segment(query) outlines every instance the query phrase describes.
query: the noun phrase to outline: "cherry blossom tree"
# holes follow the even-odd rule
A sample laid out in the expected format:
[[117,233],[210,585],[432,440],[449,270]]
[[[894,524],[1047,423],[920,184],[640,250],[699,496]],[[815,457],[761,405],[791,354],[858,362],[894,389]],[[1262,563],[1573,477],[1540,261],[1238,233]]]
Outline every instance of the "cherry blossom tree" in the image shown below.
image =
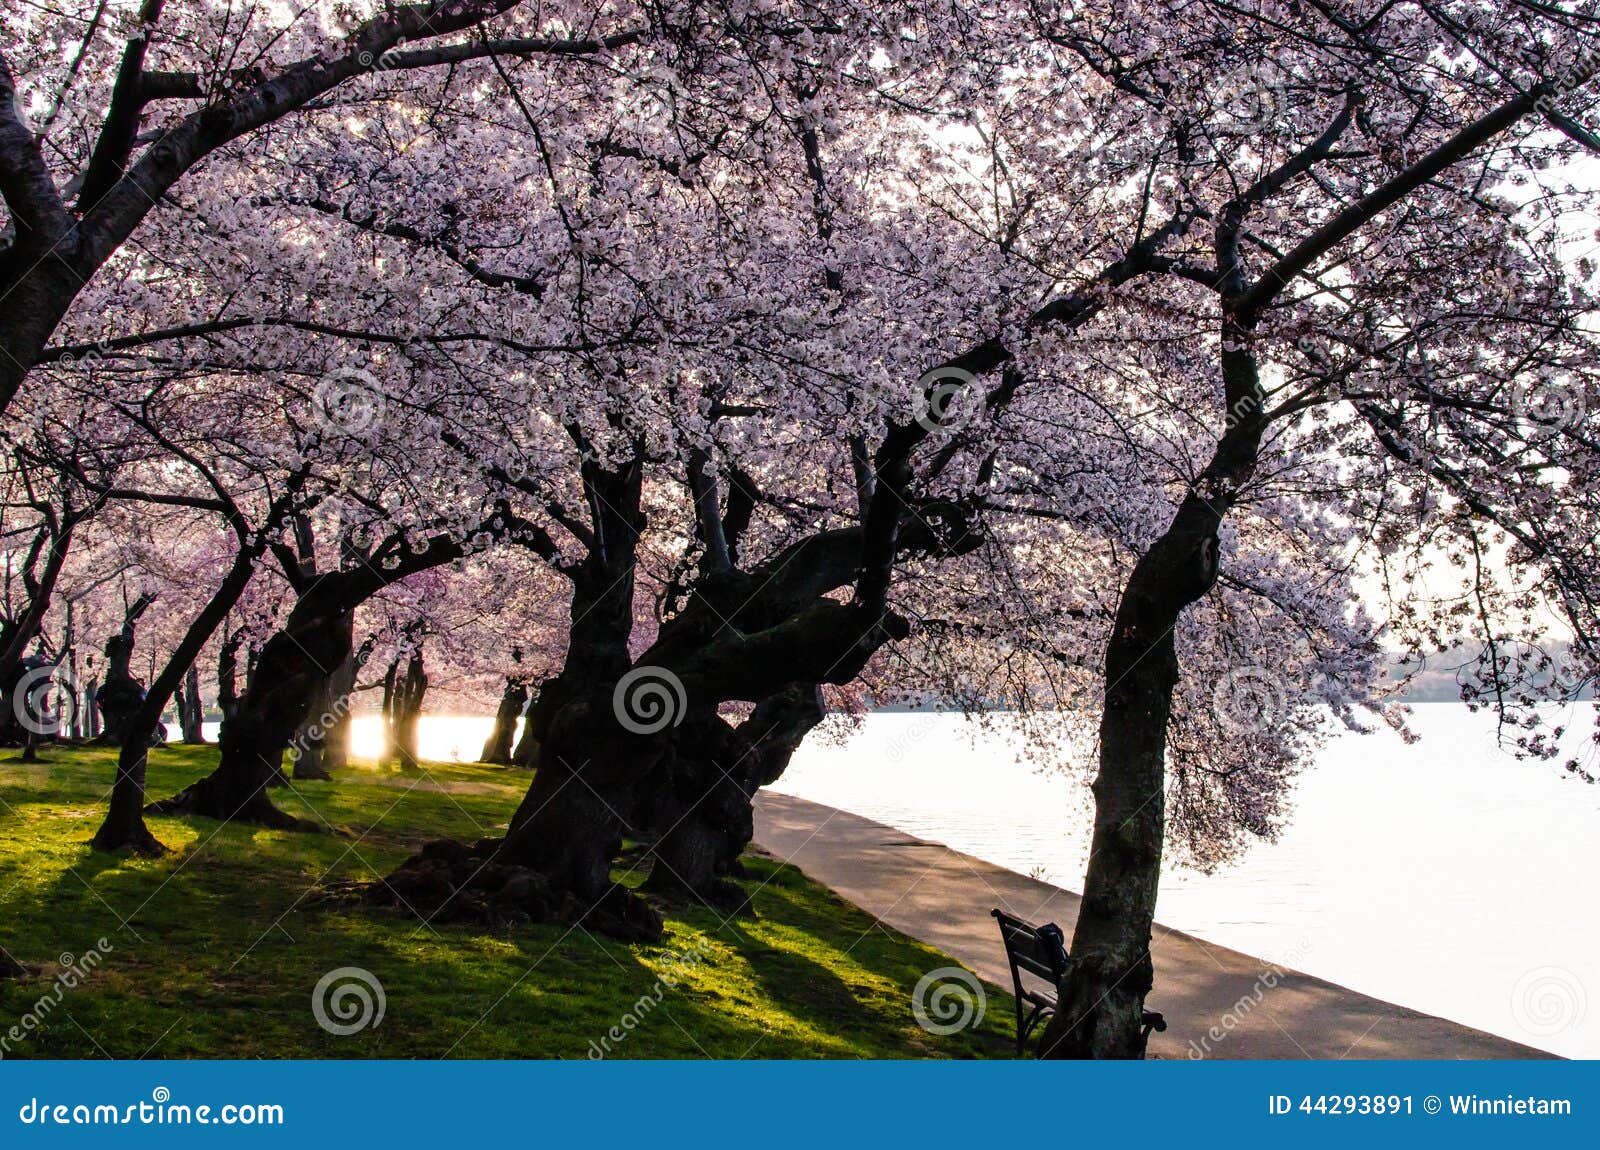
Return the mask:
[[487,57],[570,57],[622,49],[648,31],[644,17],[625,5],[621,10],[512,0],[433,0],[407,5],[350,5],[336,11],[319,6],[268,13],[246,4],[174,3],[105,4],[86,1],[63,9],[13,8],[4,13],[9,50],[0,59],[0,194],[8,214],[7,245],[0,254],[0,290],[8,304],[0,324],[0,413],[5,410],[78,295],[127,243],[151,211],[186,175],[237,142],[347,85],[357,87],[377,73],[444,68]]
[[[559,916],[638,939],[661,930],[650,904],[610,880],[625,832],[651,844],[653,895],[733,905],[754,792],[775,779],[833,698],[862,692],[1068,712],[1065,729],[1093,737],[1095,839],[1060,1009],[1043,1040],[1054,1056],[1139,1057],[1156,887],[1164,853],[1209,866],[1282,826],[1292,779],[1335,722],[1405,721],[1386,699],[1389,657],[1479,639],[1468,695],[1500,708],[1532,755],[1553,746],[1536,705],[1594,677],[1594,285],[1559,243],[1595,206],[1572,160],[1592,149],[1594,5],[1193,4],[1084,2],[968,11],[885,4],[689,4],[605,11],[590,21],[524,5],[444,6],[440,43],[417,49],[412,9],[373,19],[312,62],[214,69],[200,108],[115,137],[117,71],[143,76],[146,53],[200,51],[174,36],[83,67],[109,87],[112,161],[51,159],[51,190],[79,170],[96,196],[56,194],[91,242],[67,289],[17,280],[29,305],[6,340],[37,383],[11,402],[23,418],[91,402],[106,439],[134,434],[162,494],[147,505],[224,517],[240,564],[235,602],[262,556],[291,590],[224,729],[221,766],[160,810],[294,826],[269,798],[285,750],[341,698],[359,633],[400,677],[425,642],[430,680],[485,677],[491,698],[524,650],[540,678],[525,723],[535,777],[502,842],[431,849],[376,892],[446,916]],[[7,175],[18,252],[65,218]],[[1556,662],[1513,641],[1554,619],[1571,635]],[[208,609],[177,642],[184,673],[222,618]],[[1419,595],[1414,576],[1426,564],[1456,573],[1447,595]],[[124,187],[158,187],[161,202],[108,215]],[[137,504],[131,485],[73,478],[88,494]],[[1041,720],[1034,753],[1059,759],[1069,741]],[[0,121],[0,170],[23,172],[45,131],[14,160]],[[295,22],[274,61],[323,41]],[[152,131],[189,141],[171,161]],[[350,66],[378,47],[396,67]],[[471,886],[493,857],[498,887]]]

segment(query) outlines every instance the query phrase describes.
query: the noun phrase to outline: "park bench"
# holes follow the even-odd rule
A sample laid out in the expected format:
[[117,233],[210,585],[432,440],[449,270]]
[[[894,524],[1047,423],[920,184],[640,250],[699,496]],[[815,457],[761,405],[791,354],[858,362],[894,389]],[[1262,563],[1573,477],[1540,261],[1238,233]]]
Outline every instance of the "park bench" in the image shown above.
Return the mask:
[[[1017,1051],[1019,1058],[1025,1051],[1027,1039],[1040,1022],[1055,1011],[1057,1004],[1056,992],[1065,973],[1068,956],[1062,931],[1053,923],[1037,926],[995,907],[992,914],[998,921],[1014,984],[1017,1020]],[[1151,1031],[1165,1031],[1167,1027],[1163,1014],[1146,1010],[1142,1016],[1143,1034],[1146,1039]],[[1049,992],[1025,986],[1021,975],[1025,972],[1049,983]]]

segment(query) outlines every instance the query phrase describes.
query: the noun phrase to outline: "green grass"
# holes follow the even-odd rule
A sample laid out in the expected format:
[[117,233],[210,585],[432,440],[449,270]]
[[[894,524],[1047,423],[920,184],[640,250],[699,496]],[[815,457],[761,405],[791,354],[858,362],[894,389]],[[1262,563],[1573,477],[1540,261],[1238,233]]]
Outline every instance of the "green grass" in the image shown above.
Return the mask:
[[[383,875],[429,838],[471,839],[500,833],[528,783],[526,772],[475,765],[428,764],[416,770],[357,764],[334,783],[299,784],[276,795],[283,808],[329,827],[321,834],[276,832],[194,818],[149,820],[170,854],[152,861],[92,851],[87,844],[100,821],[115,759],[106,749],[50,747],[37,765],[0,757],[0,945],[37,971],[23,980],[0,979],[0,1037],[44,996],[55,999],[61,961],[108,941],[102,963],[5,1052],[5,1057],[552,1057],[581,1058],[630,1012],[638,1023],[610,1046],[612,1058],[892,1058],[1009,1056],[1010,999],[991,988],[984,1025],[944,1037],[924,1032],[911,1013],[911,990],[925,972],[954,963],[946,956],[887,928],[790,868],[757,857],[748,860],[754,916],[728,920],[706,907],[666,906],[667,934],[661,944],[626,945],[559,924],[505,929],[429,924],[410,912],[376,909],[328,897],[330,888]],[[345,1037],[324,1031],[311,1010],[313,987],[338,967],[362,967],[380,979],[387,1001],[382,1023]],[[152,752],[148,793],[163,798],[212,768],[214,748],[170,747]]]

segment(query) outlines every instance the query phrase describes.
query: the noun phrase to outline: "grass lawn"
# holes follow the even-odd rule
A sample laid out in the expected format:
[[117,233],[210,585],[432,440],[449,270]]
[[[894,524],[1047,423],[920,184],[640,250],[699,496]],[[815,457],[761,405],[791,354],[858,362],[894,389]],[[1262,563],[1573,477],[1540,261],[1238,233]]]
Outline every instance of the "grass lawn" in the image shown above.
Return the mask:
[[[583,1057],[615,1026],[624,1037],[611,1043],[610,1057],[833,1058],[1010,1057],[1011,999],[991,988],[983,1025],[944,1037],[925,1032],[911,1014],[912,989],[925,972],[956,964],[944,955],[881,925],[791,868],[749,859],[755,916],[730,920],[706,907],[666,906],[667,936],[659,945],[624,945],[566,925],[499,929],[426,923],[414,913],[348,905],[322,893],[332,885],[377,878],[433,837],[471,840],[501,832],[527,786],[527,772],[478,765],[428,764],[414,770],[359,764],[334,783],[299,783],[275,796],[282,807],[328,827],[322,834],[275,832],[195,818],[149,820],[171,853],[156,861],[93,852],[87,845],[103,813],[115,762],[109,749],[48,747],[37,765],[0,751],[0,946],[37,971],[21,981],[0,978],[0,1038],[45,996],[55,1000],[61,966],[106,940],[110,947],[97,967],[4,1052],[4,1057],[392,1057]],[[312,1015],[312,991],[324,974],[341,967],[363,967],[381,982],[387,1004],[380,1024],[343,1037],[324,1030]],[[214,747],[166,747],[151,754],[148,793],[163,798],[212,769]]]

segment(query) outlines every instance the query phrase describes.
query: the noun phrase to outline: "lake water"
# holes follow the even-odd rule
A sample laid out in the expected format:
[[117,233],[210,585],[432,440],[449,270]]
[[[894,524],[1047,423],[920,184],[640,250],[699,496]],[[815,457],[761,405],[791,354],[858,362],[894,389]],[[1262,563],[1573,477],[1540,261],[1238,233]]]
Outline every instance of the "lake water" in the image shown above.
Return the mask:
[[[1251,954],[1292,957],[1291,965],[1339,984],[1567,1056],[1600,1058],[1600,903],[1592,889],[1600,868],[1600,788],[1565,776],[1551,763],[1520,762],[1494,749],[1491,718],[1444,703],[1416,705],[1413,724],[1423,740],[1409,747],[1389,730],[1365,736],[1339,734],[1300,781],[1293,816],[1279,843],[1257,845],[1236,863],[1208,875],[1173,868],[1164,876],[1157,914],[1163,924]],[[983,731],[957,714],[874,714],[843,742],[812,736],[774,789],[852,811],[1014,870],[1078,890],[1086,859],[1091,817],[1082,776],[1037,771],[1019,760],[1019,738],[1007,724]],[[439,718],[422,722],[420,751],[426,758],[472,760],[487,734],[490,720]],[[353,739],[357,752],[376,746],[376,720],[360,720]],[[1581,704],[1568,725],[1580,732],[1590,729],[1593,704]]]

